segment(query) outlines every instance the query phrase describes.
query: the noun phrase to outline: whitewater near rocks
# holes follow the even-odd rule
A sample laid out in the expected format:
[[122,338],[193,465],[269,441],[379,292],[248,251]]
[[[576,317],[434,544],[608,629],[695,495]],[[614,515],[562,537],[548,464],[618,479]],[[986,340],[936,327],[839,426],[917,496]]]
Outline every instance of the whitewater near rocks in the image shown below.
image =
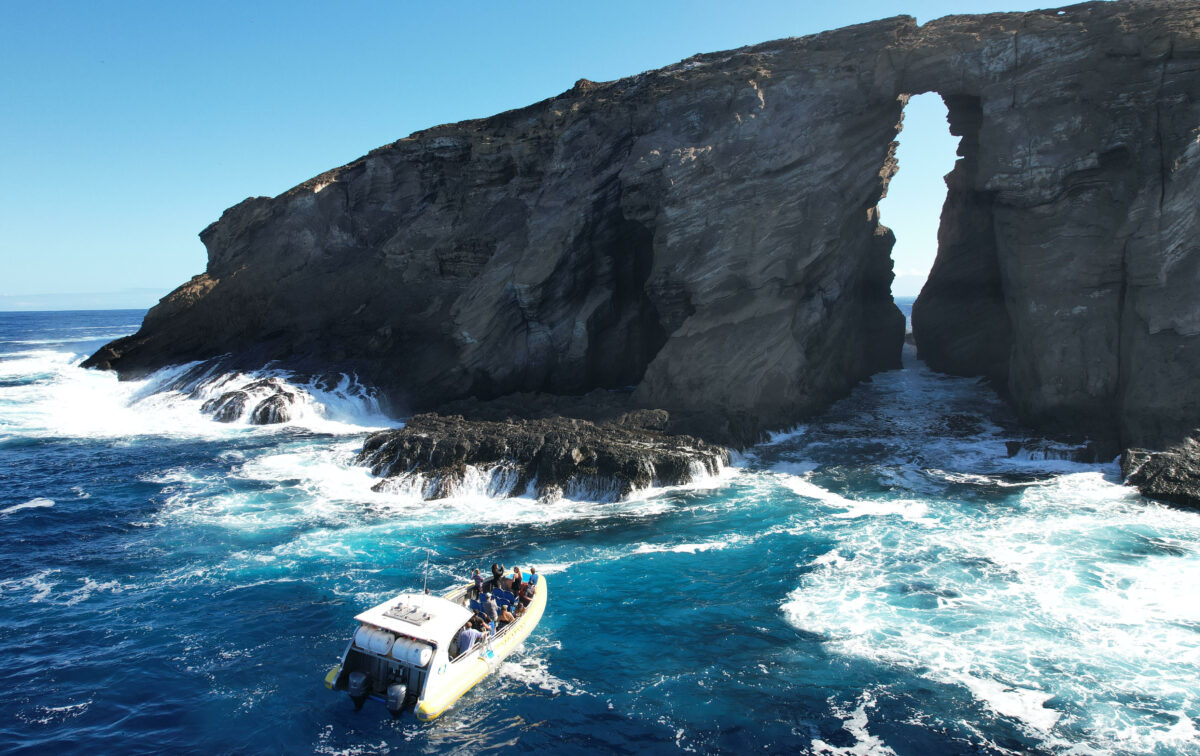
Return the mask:
[[[1200,753],[1199,630],[1200,514],[1150,503],[1120,482],[1116,466],[1052,459],[998,398],[975,380],[934,374],[906,353],[903,369],[880,374],[812,422],[757,446],[701,486],[652,490],[615,502],[488,497],[481,487],[433,503],[409,492],[372,490],[378,479],[353,461],[369,431],[386,426],[364,387],[343,394],[287,383],[313,397],[301,419],[269,426],[216,422],[200,410],[205,398],[171,388],[178,370],[133,383],[74,367],[100,338],[133,330],[141,313],[0,315],[0,631],[4,642],[3,739],[12,752],[85,749],[100,741],[113,753],[159,750],[346,752],[587,749],[600,742],[630,752],[785,750],[823,754]],[[464,581],[471,568],[502,560],[555,575],[555,603],[525,649],[434,727],[364,715],[320,685],[358,611],[419,582],[428,549],[434,590]],[[621,621],[620,636],[592,631],[598,614]]]

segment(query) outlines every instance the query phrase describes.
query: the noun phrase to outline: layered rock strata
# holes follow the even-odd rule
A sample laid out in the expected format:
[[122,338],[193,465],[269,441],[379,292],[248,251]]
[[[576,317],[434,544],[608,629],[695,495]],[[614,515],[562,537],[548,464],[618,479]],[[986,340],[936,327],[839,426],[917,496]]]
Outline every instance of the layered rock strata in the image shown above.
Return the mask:
[[413,489],[425,499],[441,499],[461,492],[472,483],[492,496],[532,494],[543,500],[563,497],[613,502],[650,486],[679,485],[717,474],[729,461],[728,450],[687,436],[665,434],[660,431],[667,421],[663,412],[643,412],[626,415],[611,423],[598,423],[561,417],[496,421],[465,420],[462,416],[416,415],[403,428],[369,435],[357,460],[383,479],[375,489]]
[[487,400],[527,391],[562,396],[628,388],[632,405],[748,419],[754,429],[781,427],[819,409],[874,372],[897,366],[904,325],[889,296],[891,233],[879,223],[876,206],[895,168],[893,139],[907,95],[937,91],[947,103],[962,158],[950,176],[937,262],[913,314],[920,353],[939,370],[988,377],[1011,398],[1025,420],[1050,431],[1090,436],[1113,451],[1132,446],[1166,449],[1200,424],[1200,208],[1200,4],[1170,0],[1081,4],[1058,10],[948,17],[919,26],[909,16],[695,58],[608,84],[583,81],[558,97],[498,116],[421,131],[275,197],[246,199],[200,235],[209,252],[208,269],[151,309],[139,333],[106,346],[87,363],[133,375],[171,363],[228,353],[243,365],[336,366],[385,389],[398,415],[471,397]]
[[[1200,279],[1200,215],[1195,198],[1200,195],[1200,5],[1180,2],[1087,3],[1056,11],[990,17],[982,47],[979,20],[959,17],[932,22],[948,46],[906,74],[905,90],[940,90],[948,106],[952,131],[962,135],[959,162],[949,177],[936,262],[912,314],[920,355],[938,370],[988,377],[1012,398],[1024,419],[1047,431],[1088,435],[1107,444],[1110,459],[1120,447],[1163,447],[1182,439],[1200,420]],[[963,50],[970,50],[974,64],[964,65]],[[947,67],[959,78],[947,87]]]

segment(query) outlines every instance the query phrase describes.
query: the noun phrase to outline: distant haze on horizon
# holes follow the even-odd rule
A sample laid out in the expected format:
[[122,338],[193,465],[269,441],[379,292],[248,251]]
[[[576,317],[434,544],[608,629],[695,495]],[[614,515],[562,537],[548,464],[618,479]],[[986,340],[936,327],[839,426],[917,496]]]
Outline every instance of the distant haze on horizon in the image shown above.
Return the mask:
[[[803,35],[906,13],[922,22],[953,13],[1030,10],[1045,3],[974,3],[931,0],[900,5],[879,1],[812,6],[779,0],[737,5],[677,0],[646,6],[625,1],[589,7],[470,3],[449,7],[366,2],[345,13],[314,3],[206,3],[201,7],[143,2],[109,4],[9,3],[0,7],[0,93],[11,117],[0,120],[0,142],[4,148],[0,195],[6,213],[0,228],[0,310],[144,308],[204,269],[207,255],[196,234],[246,196],[273,195],[419,129],[514,109],[559,94],[581,77],[604,82],[671,64],[694,54]],[[901,168],[881,209],[882,221],[895,231],[896,296],[916,295],[936,252],[936,225],[957,141],[947,131],[944,106],[935,95],[923,95],[908,104],[899,155]]]
[[169,290],[162,290],[154,288],[101,292],[71,293],[54,293],[15,295],[0,293],[0,312],[24,312],[90,310],[146,310],[156,304]]

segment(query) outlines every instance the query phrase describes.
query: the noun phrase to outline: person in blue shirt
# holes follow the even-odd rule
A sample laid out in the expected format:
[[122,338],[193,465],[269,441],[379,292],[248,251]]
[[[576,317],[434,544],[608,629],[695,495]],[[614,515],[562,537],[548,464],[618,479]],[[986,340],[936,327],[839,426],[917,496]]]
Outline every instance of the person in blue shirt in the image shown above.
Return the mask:
[[529,570],[530,575],[527,582],[531,585],[537,585],[539,578],[535,567],[531,566],[530,565]]
[[458,654],[460,655],[467,652],[478,642],[482,639],[483,634],[480,630],[476,629],[474,621],[467,624],[460,633],[458,637]]

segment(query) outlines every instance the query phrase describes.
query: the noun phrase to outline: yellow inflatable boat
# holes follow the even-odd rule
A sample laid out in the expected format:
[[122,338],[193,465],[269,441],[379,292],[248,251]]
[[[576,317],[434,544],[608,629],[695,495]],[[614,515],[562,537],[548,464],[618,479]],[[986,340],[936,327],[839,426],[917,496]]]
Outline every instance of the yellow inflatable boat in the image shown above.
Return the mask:
[[[348,692],[357,709],[369,698],[383,702],[394,718],[411,707],[419,720],[434,720],[491,672],[532,632],[544,613],[548,599],[548,580],[541,574],[528,606],[512,621],[465,649],[458,648],[460,633],[481,606],[473,597],[475,584],[461,586],[441,595],[403,593],[354,617],[359,623],[339,663],[325,677],[326,688]],[[516,596],[499,588],[494,590],[489,579],[483,593],[491,592],[499,605],[517,605]]]

